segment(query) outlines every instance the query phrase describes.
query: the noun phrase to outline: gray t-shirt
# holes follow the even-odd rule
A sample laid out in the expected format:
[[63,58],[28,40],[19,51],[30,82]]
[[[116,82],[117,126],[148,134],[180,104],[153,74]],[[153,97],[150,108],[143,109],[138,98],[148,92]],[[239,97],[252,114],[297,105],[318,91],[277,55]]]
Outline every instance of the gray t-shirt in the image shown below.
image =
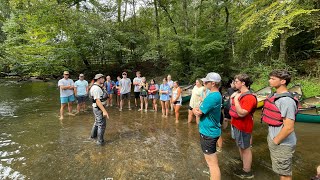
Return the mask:
[[59,87],[62,86],[70,86],[68,85],[74,86],[74,81],[71,79],[63,79],[65,78],[61,79],[58,81],[58,85],[60,90],[60,97],[66,97],[70,96],[74,94],[74,91],[69,89],[65,90],[63,90]]
[[120,94],[125,94],[131,92],[131,80],[128,78],[124,79],[123,77],[119,82],[120,87],[121,85]]
[[[91,97],[95,100],[97,99],[101,99],[103,96],[103,92],[101,88],[97,85],[93,85],[90,89],[90,93]],[[92,105],[93,107],[97,107],[96,103],[93,103]]]
[[137,77],[133,79],[133,83],[139,83],[138,85],[134,85],[134,92],[140,92],[140,90],[139,85],[141,82],[141,77]]
[[172,95],[173,83],[175,83],[171,80],[170,80],[167,82],[170,87],[170,90],[169,95]]
[[[296,112],[297,108],[296,103],[292,98],[288,97],[283,97],[275,101],[275,104],[279,109],[283,118],[287,118],[295,121]],[[297,141],[296,137],[295,132],[292,132],[291,134],[280,143],[280,145],[289,145],[293,146],[296,145],[296,141]],[[269,126],[269,130],[268,128],[270,138],[273,139],[277,136],[283,127],[283,125],[279,126],[280,127]]]

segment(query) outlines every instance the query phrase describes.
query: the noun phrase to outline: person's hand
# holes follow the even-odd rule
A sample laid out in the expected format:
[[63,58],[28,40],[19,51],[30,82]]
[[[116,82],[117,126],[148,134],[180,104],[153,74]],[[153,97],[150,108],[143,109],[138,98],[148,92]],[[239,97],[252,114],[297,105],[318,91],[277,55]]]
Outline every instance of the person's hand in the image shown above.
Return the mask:
[[107,118],[108,119],[109,119],[109,115],[108,115],[107,111],[103,111],[103,116]]
[[195,107],[194,109],[193,107],[193,113],[197,116],[201,115],[202,113],[200,111],[199,107]]
[[279,142],[276,141],[276,138],[275,138],[272,140],[274,144],[279,145]]

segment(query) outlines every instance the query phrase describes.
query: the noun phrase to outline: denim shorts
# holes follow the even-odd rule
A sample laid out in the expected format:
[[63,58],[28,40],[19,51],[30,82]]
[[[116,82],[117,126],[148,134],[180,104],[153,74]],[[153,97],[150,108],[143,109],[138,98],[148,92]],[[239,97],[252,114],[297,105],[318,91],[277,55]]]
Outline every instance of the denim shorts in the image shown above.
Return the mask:
[[71,95],[67,97],[60,97],[61,104],[64,104],[75,101],[75,99],[74,95]]

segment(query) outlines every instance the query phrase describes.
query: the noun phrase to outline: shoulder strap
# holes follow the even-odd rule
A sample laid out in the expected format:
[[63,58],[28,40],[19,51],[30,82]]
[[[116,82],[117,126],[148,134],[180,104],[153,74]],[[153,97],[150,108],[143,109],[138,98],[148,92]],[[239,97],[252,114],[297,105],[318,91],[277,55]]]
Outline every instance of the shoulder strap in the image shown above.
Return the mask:
[[250,94],[254,96],[255,97],[256,97],[251,90],[248,91],[240,95],[239,99],[240,99],[247,95],[251,95]]
[[289,97],[293,99],[296,103],[298,106],[299,101],[297,97],[292,93],[290,92],[285,92],[287,93],[276,94],[276,96],[275,101],[283,97]]
[[102,90],[103,90],[102,87],[96,84],[91,85],[94,86],[94,85],[97,86]]

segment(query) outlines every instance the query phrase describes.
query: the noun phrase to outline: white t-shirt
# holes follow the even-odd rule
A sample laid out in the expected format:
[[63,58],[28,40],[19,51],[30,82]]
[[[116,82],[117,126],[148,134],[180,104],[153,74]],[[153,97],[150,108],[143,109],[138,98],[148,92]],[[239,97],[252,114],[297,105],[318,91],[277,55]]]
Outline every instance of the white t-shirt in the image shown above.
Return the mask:
[[134,85],[134,92],[140,92],[139,84],[141,83],[141,79],[143,79],[141,77],[137,77],[133,79],[133,83],[138,83],[138,85]]
[[[90,89],[90,93],[91,97],[95,100],[97,99],[101,99],[103,96],[103,92],[101,88],[97,85],[93,85]],[[97,107],[96,103],[93,103],[92,105],[93,107]]]
[[60,86],[74,86],[74,81],[71,79],[63,79],[65,78],[61,79],[58,81],[58,85],[60,90],[60,97],[66,97],[70,96],[74,94],[74,91],[70,89],[62,90]]

